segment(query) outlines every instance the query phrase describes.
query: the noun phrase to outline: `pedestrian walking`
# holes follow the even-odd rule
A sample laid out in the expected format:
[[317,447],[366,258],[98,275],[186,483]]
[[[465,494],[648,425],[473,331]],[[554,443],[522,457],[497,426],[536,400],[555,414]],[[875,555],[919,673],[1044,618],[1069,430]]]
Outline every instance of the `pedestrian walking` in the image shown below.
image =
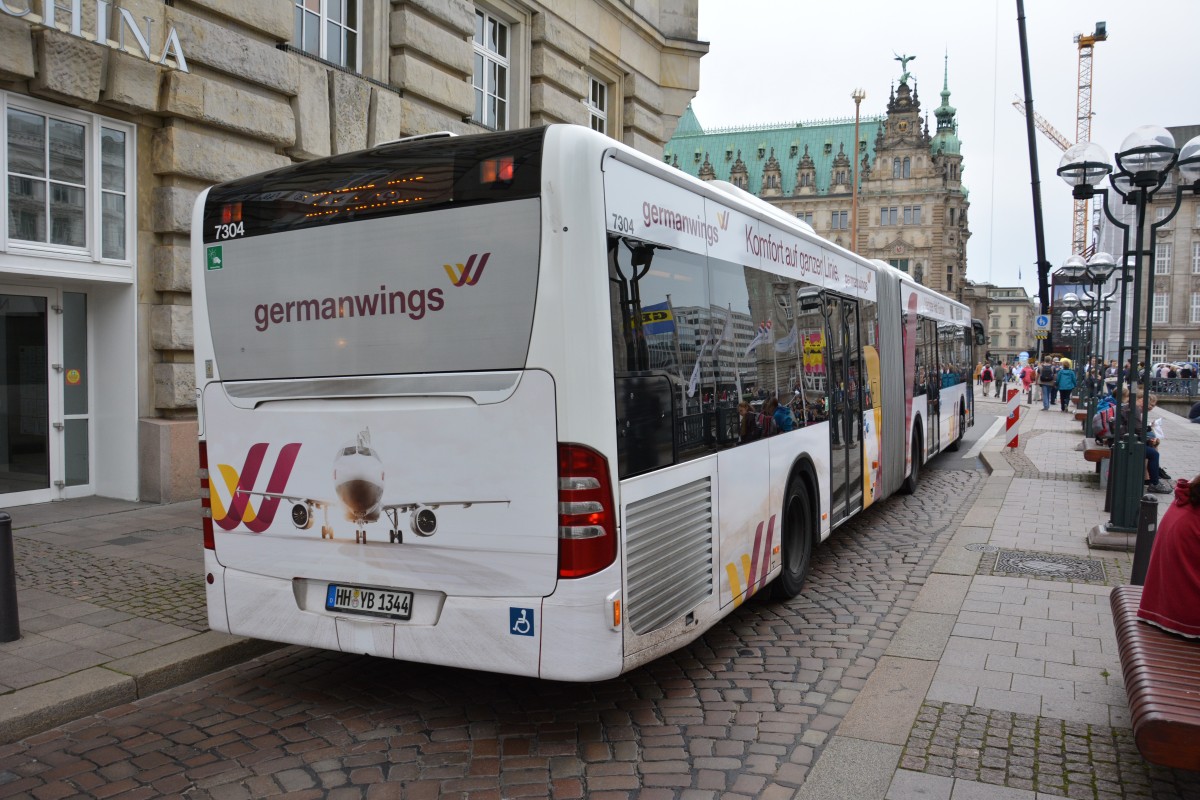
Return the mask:
[[1060,394],[1060,406],[1062,412],[1067,412],[1071,394],[1076,386],[1076,376],[1070,359],[1064,358],[1060,360],[1060,368],[1055,378],[1055,384]]
[[1027,405],[1031,405],[1033,393],[1032,387],[1037,376],[1037,374],[1032,365],[1032,359],[1021,368],[1021,386],[1027,397]]
[[1044,356],[1039,371],[1037,381],[1041,391],[1041,397],[1043,405],[1043,410],[1049,410],[1052,402],[1055,398],[1057,394],[1057,388],[1055,382],[1055,369],[1050,356]]
[[994,376],[990,363],[985,363],[981,370],[981,375],[980,375],[983,388],[983,395],[984,397],[988,396]]

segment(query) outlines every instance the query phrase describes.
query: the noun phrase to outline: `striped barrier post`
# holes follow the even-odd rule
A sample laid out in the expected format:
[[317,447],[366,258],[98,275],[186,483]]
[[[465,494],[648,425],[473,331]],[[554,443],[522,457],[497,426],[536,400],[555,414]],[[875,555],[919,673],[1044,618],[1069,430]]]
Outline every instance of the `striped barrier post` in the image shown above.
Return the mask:
[[1016,449],[1018,446],[1018,436],[1017,423],[1019,422],[1020,414],[1019,389],[1008,389],[1007,404],[1007,408],[1008,414],[1006,422],[1007,447]]

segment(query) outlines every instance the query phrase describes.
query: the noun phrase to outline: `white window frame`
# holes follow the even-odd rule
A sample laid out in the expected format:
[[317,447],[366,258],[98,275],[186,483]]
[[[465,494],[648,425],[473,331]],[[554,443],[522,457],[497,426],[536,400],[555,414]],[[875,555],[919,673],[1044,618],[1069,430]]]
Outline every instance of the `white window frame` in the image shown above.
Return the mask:
[[[10,265],[7,258],[0,258],[0,264],[6,271],[38,274],[49,270],[98,279],[131,282],[136,249],[137,187],[136,160],[136,126],[98,115],[46,102],[14,93],[0,92],[0,173],[4,178],[4,190],[0,192],[0,254],[42,257],[33,263],[27,258],[17,258]],[[85,196],[84,217],[87,230],[83,248],[10,238],[9,234],[7,121],[9,108],[82,125],[85,129]],[[103,206],[101,199],[105,192],[125,195],[124,237],[125,253],[124,258],[108,258],[103,256]],[[109,129],[125,134],[125,168],[123,193],[104,189],[101,158],[102,129]],[[59,267],[52,266],[50,260],[65,262]]]
[[1171,274],[1172,247],[1172,243],[1168,242],[1161,242],[1156,243],[1154,257],[1154,274]]
[[[362,73],[363,25],[363,0],[293,0],[293,45],[296,49],[356,72]],[[329,31],[330,25],[340,29],[344,44],[345,32],[349,31],[354,34],[353,63],[349,63],[349,55],[344,46],[341,58],[331,58],[329,54]],[[318,33],[317,53],[305,48],[303,38],[303,28],[297,29],[306,15],[317,17]],[[341,7],[341,22],[331,19],[330,7],[335,4]],[[353,8],[357,27],[352,27],[346,22],[347,12]],[[319,10],[315,12],[305,7],[314,2],[319,5]]]
[[881,207],[880,226],[894,226],[898,224],[898,207],[892,206],[887,207]]
[[1200,340],[1193,339],[1189,341],[1188,361],[1200,361]]
[[588,110],[590,127],[599,132],[608,135],[608,109],[610,105],[609,98],[610,86],[606,81],[594,75],[589,75],[589,93],[584,102]]
[[922,208],[919,204],[914,206],[903,206],[903,224],[908,225],[921,225]]
[[1170,209],[1166,207],[1157,207],[1155,210],[1155,222],[1160,222],[1165,219],[1170,211]]
[[1152,321],[1156,324],[1169,322],[1169,309],[1170,293],[1155,293],[1153,296],[1153,302]]
[[1200,274],[1200,240],[1192,242],[1192,274]]
[[1167,355],[1168,341],[1164,339],[1157,339],[1152,341],[1151,348],[1151,356],[1152,360],[1165,360]]
[[[508,0],[486,0],[473,4],[473,10],[484,14],[508,26],[509,36],[508,71],[507,129],[511,130],[529,126],[529,99],[532,13],[529,9]],[[481,120],[476,119],[473,111],[464,118],[465,122],[484,125]],[[474,68],[472,67],[471,83],[474,87]],[[477,48],[472,54],[479,53]],[[596,70],[602,74],[605,70]]]
[[1191,323],[1196,323],[1200,322],[1200,292],[1192,292],[1191,297],[1190,312],[1189,319]]

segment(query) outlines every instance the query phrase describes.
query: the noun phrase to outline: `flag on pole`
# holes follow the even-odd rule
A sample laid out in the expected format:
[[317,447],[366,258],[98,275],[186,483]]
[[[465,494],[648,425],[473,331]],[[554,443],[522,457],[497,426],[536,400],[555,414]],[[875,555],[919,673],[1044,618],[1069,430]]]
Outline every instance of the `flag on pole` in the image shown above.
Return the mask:
[[744,356],[748,356],[759,344],[771,341],[771,321],[765,321],[758,326],[758,331],[756,335],[747,346]]
[[798,333],[797,327],[794,323],[788,335],[774,343],[776,352],[786,352],[792,349],[797,341]]

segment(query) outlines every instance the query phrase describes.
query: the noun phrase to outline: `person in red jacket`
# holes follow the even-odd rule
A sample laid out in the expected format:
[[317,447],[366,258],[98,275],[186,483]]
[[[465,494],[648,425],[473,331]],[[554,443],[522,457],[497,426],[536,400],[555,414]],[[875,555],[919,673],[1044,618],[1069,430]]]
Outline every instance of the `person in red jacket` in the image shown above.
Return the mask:
[[1165,513],[1158,527],[1145,579],[1142,597],[1137,617],[1164,630],[1190,638],[1200,638],[1200,474],[1189,482],[1180,478],[1175,487],[1175,500]]

